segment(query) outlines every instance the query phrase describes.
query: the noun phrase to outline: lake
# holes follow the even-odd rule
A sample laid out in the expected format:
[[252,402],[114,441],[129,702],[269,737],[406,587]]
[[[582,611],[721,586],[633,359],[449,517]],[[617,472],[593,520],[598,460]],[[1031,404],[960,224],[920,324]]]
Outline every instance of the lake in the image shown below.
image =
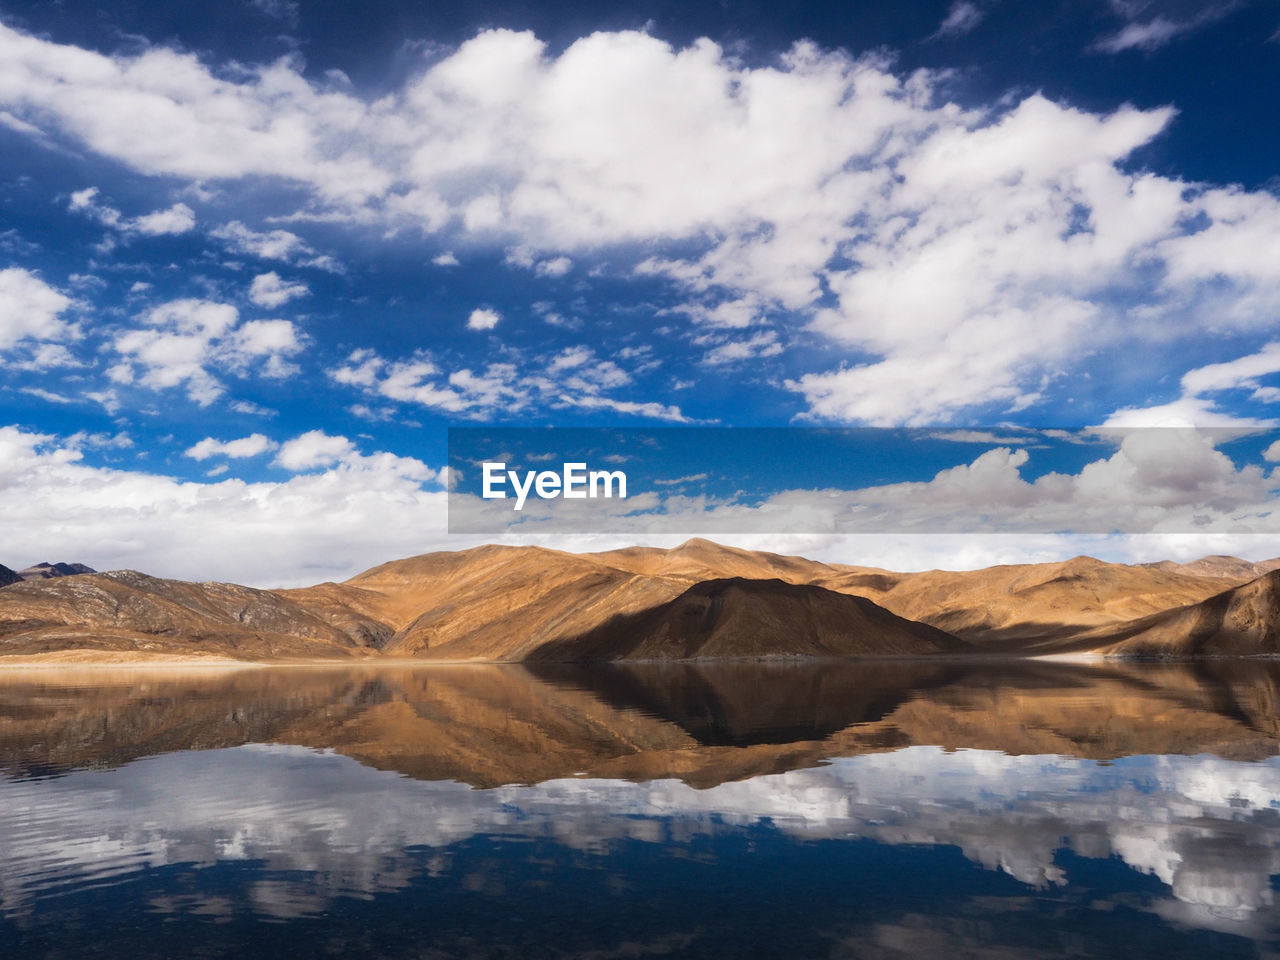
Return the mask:
[[1280,950],[1280,757],[1280,664],[1256,661],[1096,665],[988,660],[857,663],[469,666],[0,670],[0,956],[15,957],[239,957],[586,958],[1259,957]]

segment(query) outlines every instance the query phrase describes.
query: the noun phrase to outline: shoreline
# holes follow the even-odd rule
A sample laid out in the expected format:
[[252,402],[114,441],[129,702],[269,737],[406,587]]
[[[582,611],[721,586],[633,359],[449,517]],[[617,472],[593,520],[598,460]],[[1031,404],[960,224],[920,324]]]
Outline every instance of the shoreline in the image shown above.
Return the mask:
[[137,652],[72,650],[32,654],[0,655],[0,675],[12,671],[61,669],[98,670],[196,669],[203,671],[233,671],[275,668],[306,669],[363,669],[509,665],[536,666],[587,666],[753,664],[773,666],[830,663],[903,664],[1011,663],[1056,663],[1085,665],[1230,661],[1280,661],[1280,655],[1264,654],[1192,656],[1117,656],[1091,652],[1030,654],[992,653],[834,657],[769,656],[615,660],[521,660],[389,658],[244,660],[216,655],[151,655]]

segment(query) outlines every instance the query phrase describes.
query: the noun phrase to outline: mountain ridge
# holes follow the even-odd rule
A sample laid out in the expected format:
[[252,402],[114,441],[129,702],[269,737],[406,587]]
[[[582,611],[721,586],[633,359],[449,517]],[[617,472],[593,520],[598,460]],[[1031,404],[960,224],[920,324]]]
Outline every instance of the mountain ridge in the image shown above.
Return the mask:
[[1140,647],[1120,637],[1155,628],[1158,618],[1246,585],[1240,578],[1259,569],[1280,569],[1280,560],[1256,562],[1212,556],[1188,563],[1116,564],[1085,556],[1043,564],[1000,565],[979,570],[898,572],[735,548],[696,538],[671,549],[639,546],[580,554],[534,546],[487,545],[388,561],[341,582],[278,590],[167,580],[129,571],[87,573],[14,583],[0,591],[0,655],[92,650],[178,655],[186,651],[245,659],[316,658],[394,658],[485,661],[538,659],[583,643],[603,660],[678,649],[689,657],[878,656],[895,651],[907,656],[973,652],[1006,655],[1100,651],[1121,657]]

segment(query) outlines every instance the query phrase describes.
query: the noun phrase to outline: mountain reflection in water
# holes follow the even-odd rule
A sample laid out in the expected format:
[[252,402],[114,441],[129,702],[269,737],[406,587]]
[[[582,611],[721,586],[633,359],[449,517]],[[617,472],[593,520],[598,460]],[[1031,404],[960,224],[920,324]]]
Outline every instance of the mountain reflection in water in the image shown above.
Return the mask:
[[6,955],[517,957],[708,957],[1132,956],[1134,951],[1171,956],[1259,956],[1275,952],[1280,925],[1271,878],[1280,873],[1280,665],[1253,662],[1117,665],[930,663],[679,664],[584,667],[448,666],[207,670],[12,670],[0,674],[0,940]]

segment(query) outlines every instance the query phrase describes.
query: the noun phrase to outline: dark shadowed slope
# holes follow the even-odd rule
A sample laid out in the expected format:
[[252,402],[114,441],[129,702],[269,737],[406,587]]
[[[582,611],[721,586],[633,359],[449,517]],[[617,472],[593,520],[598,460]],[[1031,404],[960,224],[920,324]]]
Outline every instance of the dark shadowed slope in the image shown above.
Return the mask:
[[699,582],[674,599],[647,610],[615,616],[585,633],[544,643],[527,654],[527,660],[589,660],[725,658],[781,656],[884,656],[932,654],[968,650],[970,645],[935,628],[899,618],[866,598],[841,594],[815,586],[791,584],[782,581],[733,578]]
[[81,563],[71,563],[59,562],[55,563],[41,562],[19,571],[19,576],[24,580],[33,580],[48,579],[92,573],[96,572],[93,568]]

